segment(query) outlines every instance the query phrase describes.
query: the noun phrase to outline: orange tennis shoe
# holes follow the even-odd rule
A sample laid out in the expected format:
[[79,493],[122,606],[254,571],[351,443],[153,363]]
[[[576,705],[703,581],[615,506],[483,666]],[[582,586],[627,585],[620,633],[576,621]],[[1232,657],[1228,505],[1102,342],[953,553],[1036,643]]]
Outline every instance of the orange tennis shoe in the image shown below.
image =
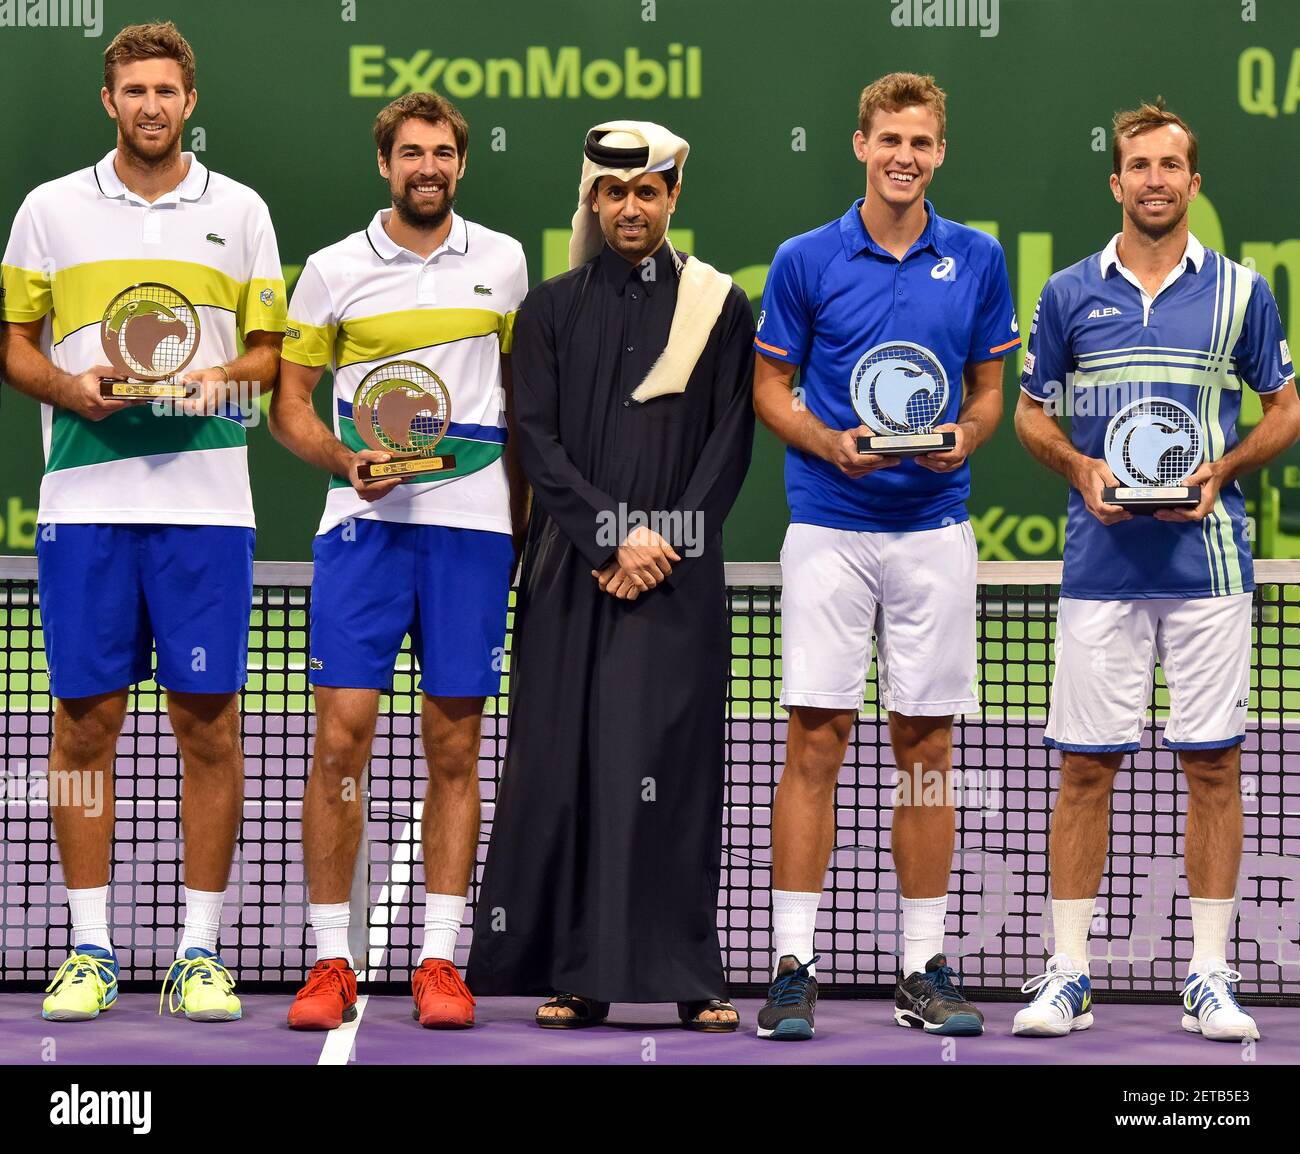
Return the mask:
[[306,1030],[332,1030],[356,1018],[357,979],[346,959],[331,958],[318,961],[310,973],[305,984],[298,992],[288,1014],[288,1023],[291,1028]]
[[442,959],[428,959],[414,972],[412,986],[415,1005],[412,1014],[424,1028],[466,1028],[473,1025],[475,1000],[452,962]]

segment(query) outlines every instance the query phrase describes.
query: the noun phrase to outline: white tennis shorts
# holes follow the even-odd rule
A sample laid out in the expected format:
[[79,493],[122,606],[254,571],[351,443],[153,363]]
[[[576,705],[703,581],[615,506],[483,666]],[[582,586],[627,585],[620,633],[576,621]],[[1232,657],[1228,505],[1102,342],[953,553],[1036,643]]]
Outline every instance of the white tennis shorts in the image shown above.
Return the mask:
[[782,705],[861,710],[875,636],[881,702],[887,710],[910,716],[939,716],[977,712],[976,671],[976,585],[977,549],[971,524],[965,522],[917,532],[857,532],[796,523],[789,526],[782,549]]
[[1092,600],[1060,598],[1055,647],[1056,662],[1045,744],[1069,752],[1114,752],[1138,750],[1151,698],[1156,658],[1160,661],[1170,693],[1170,714],[1164,728],[1163,745],[1175,749],[1223,748],[1243,741],[1249,693],[1252,593],[1226,596],[1186,599]]

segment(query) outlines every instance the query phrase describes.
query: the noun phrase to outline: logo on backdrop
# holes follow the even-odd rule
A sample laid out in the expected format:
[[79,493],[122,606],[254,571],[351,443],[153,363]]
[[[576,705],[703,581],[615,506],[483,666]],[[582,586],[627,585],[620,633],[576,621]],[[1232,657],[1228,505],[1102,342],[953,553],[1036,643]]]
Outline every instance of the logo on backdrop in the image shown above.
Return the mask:
[[1107,428],[1104,453],[1106,461],[1121,485],[1141,488],[1176,485],[1200,465],[1203,455],[1203,436],[1199,423],[1191,411],[1178,402],[1161,398],[1149,398],[1136,401],[1121,409],[1111,420]]
[[882,435],[914,433],[928,430],[940,420],[948,405],[949,385],[942,363],[930,350],[914,343],[897,341],[877,345],[859,359],[851,375],[851,397],[853,408],[864,424]]

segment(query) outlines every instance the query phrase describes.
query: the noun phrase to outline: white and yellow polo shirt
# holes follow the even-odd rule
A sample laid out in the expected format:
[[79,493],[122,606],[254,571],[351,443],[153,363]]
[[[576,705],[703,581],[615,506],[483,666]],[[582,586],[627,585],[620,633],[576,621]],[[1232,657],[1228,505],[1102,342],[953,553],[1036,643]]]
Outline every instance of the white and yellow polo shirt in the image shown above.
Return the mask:
[[[188,152],[189,173],[178,187],[151,204],[127,189],[114,170],[115,150],[94,166],[41,185],[29,194],[15,218],[3,260],[3,317],[10,322],[46,321],[42,348],[58,368],[75,374],[108,361],[101,340],[101,320],[108,305],[120,292],[142,282],[160,283],[179,292],[193,307],[199,323],[198,346],[188,367],[201,368],[231,361],[240,353],[237,338],[254,331],[283,332],[286,298],[275,236],[266,204],[250,188],[210,171]],[[136,405],[93,423],[70,411],[42,405],[45,466],[38,513],[41,523],[149,523],[254,526],[244,423],[235,409],[230,416],[182,416],[160,406]]]
[[414,476],[374,503],[363,501],[344,478],[332,477],[318,535],[353,517],[416,524],[431,524],[509,533],[511,529],[506,472],[502,459],[506,434],[500,355],[510,351],[513,320],[527,290],[526,260],[521,245],[514,239],[453,215],[448,239],[426,259],[394,243],[383,227],[392,209],[379,211],[366,228],[310,256],[293,291],[283,358],[307,367],[330,366],[334,380],[334,434],[353,451],[366,447],[351,418],[358,384],[370,370],[394,359],[416,361],[442,379],[450,396],[450,421],[437,452],[455,455],[455,469],[435,475]]

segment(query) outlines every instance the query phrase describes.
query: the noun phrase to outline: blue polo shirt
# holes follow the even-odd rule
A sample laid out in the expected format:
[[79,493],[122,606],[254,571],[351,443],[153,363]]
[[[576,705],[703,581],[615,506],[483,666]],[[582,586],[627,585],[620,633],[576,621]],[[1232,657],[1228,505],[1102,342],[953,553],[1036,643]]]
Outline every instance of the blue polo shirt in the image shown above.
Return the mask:
[[[1107,433],[1112,421],[1122,425],[1125,407],[1148,398],[1175,403],[1194,416],[1206,460],[1219,459],[1239,442],[1236,426],[1244,386],[1265,394],[1282,388],[1294,373],[1275,300],[1264,277],[1210,249],[1189,234],[1185,255],[1152,298],[1118,258],[1118,236],[1103,250],[1051,276],[1044,289],[1032,323],[1021,388],[1035,400],[1068,402],[1073,446],[1090,457],[1104,459]],[[1173,523],[1142,516],[1107,527],[1089,513],[1078,491],[1070,492],[1061,596],[1102,600],[1206,597],[1241,593],[1254,588],[1243,491],[1235,481],[1221,491],[1211,514],[1201,522]],[[1147,438],[1149,456],[1177,450],[1175,427],[1155,428]],[[1162,452],[1157,438],[1165,436],[1171,448]]]
[[[1003,251],[992,236],[938,216],[928,200],[926,229],[900,261],[875,243],[863,225],[859,198],[840,219],[784,242],[776,253],[766,283],[755,346],[761,354],[799,366],[803,403],[832,430],[854,429],[863,423],[852,405],[852,386],[867,366],[900,360],[947,384],[947,402],[935,424],[956,422],[961,407],[963,371],[967,364],[1002,357],[1020,344]],[[848,478],[828,462],[791,446],[786,452],[785,481],[792,521],[854,531],[919,531],[968,520],[969,464],[943,475],[909,460],[862,478]]]

